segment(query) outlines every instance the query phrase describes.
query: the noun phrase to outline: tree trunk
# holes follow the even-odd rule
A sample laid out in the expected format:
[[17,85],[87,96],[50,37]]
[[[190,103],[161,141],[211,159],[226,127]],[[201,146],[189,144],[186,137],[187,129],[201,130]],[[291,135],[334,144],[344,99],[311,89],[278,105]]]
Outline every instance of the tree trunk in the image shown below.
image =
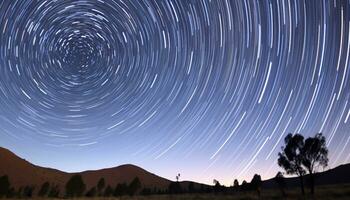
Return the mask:
[[303,175],[301,175],[299,176],[301,189],[302,195],[304,195],[305,194],[304,185]]
[[310,174],[310,187],[311,193],[313,196],[314,192],[314,175],[311,171]]

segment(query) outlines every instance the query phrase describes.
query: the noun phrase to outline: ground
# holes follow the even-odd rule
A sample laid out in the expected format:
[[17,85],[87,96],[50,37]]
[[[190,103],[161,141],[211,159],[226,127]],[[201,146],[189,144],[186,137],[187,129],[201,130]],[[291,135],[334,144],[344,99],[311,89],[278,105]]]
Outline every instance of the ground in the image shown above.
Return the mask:
[[[163,195],[141,196],[136,196],[132,197],[126,196],[119,198],[104,198],[100,197],[90,198],[80,198],[77,200],[169,200],[207,200],[238,200],[261,199],[265,200],[274,199],[298,200],[301,199],[331,200],[333,199],[342,200],[346,200],[350,199],[350,184],[346,185],[342,185],[324,186],[316,187],[316,193],[313,198],[310,194],[307,194],[303,197],[300,193],[300,188],[286,189],[287,198],[283,198],[280,191],[274,189],[270,190],[262,190],[260,199],[255,192],[238,192],[234,194],[228,195],[202,194],[194,194],[172,195]],[[305,192],[309,193],[308,188]]]

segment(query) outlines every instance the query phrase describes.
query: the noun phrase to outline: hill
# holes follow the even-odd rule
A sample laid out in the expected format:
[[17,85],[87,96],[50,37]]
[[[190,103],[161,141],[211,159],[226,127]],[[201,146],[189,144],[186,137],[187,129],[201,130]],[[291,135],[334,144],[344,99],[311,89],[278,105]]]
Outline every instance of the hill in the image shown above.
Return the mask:
[[[109,185],[114,188],[118,183],[125,183],[129,184],[135,177],[139,178],[143,188],[156,188],[163,191],[169,188],[171,181],[156,175],[134,165],[122,165],[117,167],[98,170],[93,170],[74,173],[69,173],[50,168],[46,168],[34,165],[27,161],[19,157],[7,149],[0,147],[0,176],[8,175],[12,187],[13,187],[17,190],[22,187],[29,186],[35,186],[34,194],[36,194],[44,182],[48,182],[52,185],[57,185],[59,190],[61,191],[60,195],[63,195],[64,187],[67,182],[73,175],[77,174],[81,175],[86,186],[86,190],[88,190],[96,185],[100,178],[105,178],[106,186]],[[317,185],[325,185],[348,184],[350,183],[350,164],[345,164],[323,172],[317,173],[315,183]],[[297,177],[285,178],[286,186],[290,188],[299,187],[299,180]],[[278,185],[273,178],[263,181],[262,186],[263,188],[268,189],[278,188]],[[193,187],[197,189],[201,188],[208,191],[212,190],[211,186],[206,185],[194,182],[192,182]],[[191,182],[185,181],[180,183],[181,187],[186,190]],[[309,178],[307,174],[304,179],[306,186]]]
[[6,149],[0,147],[0,176],[8,175],[12,187],[17,188],[28,186],[35,186],[34,194],[38,191],[43,183],[47,181],[51,184],[58,185],[60,191],[64,191],[64,186],[73,174],[81,174],[87,189],[97,185],[100,178],[104,178],[107,185],[114,187],[119,183],[130,183],[135,177],[139,178],[143,187],[151,188],[166,189],[171,181],[151,173],[139,167],[132,165],[123,165],[112,168],[74,173],[68,173],[54,169],[46,168],[34,165],[23,159]]
[[[350,182],[350,164],[345,164],[323,172],[316,173],[315,176],[315,185],[328,185],[345,184],[349,184]],[[285,180],[287,188],[288,187],[299,187],[299,178],[297,177],[294,177],[290,178],[286,178]],[[274,178],[263,181],[263,188],[277,188],[278,186],[274,180]],[[304,181],[307,186],[309,179],[309,175],[304,176]]]

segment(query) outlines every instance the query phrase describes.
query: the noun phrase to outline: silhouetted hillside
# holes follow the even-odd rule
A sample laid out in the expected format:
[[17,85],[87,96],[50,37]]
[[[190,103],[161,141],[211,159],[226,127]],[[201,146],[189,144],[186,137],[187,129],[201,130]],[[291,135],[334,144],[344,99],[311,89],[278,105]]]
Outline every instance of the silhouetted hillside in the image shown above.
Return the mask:
[[[139,167],[132,165],[122,165],[117,167],[105,169],[80,172],[78,173],[68,173],[54,169],[46,168],[34,165],[25,160],[20,158],[10,151],[0,147],[0,177],[4,175],[8,175],[12,188],[13,186],[16,190],[29,186],[34,187],[34,195],[38,193],[43,183],[47,182],[57,187],[60,192],[60,196],[64,195],[65,191],[65,186],[67,182],[73,175],[80,174],[86,186],[85,192],[97,185],[98,181],[102,178],[104,178],[106,187],[108,186],[115,188],[117,184],[130,184],[135,177],[138,177],[141,183],[141,188],[146,188],[154,192],[154,189],[163,191],[168,190],[171,182],[175,187],[177,184],[181,186],[181,192],[208,192],[213,191],[214,187],[194,182],[186,181],[176,183],[151,173]],[[324,185],[350,183],[350,164],[346,164],[324,172],[317,173],[315,181],[316,185]],[[274,179],[264,180],[261,187],[265,188],[278,188],[278,186]],[[286,186],[289,187],[299,187],[299,180],[296,178],[285,178]],[[309,176],[305,176],[305,182],[306,184]]]
[[60,191],[64,193],[64,186],[72,175],[77,174],[81,174],[87,189],[96,185],[100,178],[104,178],[106,182],[106,186],[109,185],[114,187],[119,183],[125,183],[129,184],[135,177],[138,177],[143,187],[163,189],[167,188],[171,181],[151,173],[139,167],[132,165],[122,165],[117,167],[91,171],[86,171],[78,173],[68,173],[53,169],[36,166],[23,159],[20,158],[10,151],[0,147],[0,176],[8,175],[12,187],[18,188],[30,185],[35,187],[34,193],[37,193],[43,183],[48,182],[51,184],[58,185]]
[[[317,173],[316,175],[315,184],[318,185],[326,185],[339,184],[350,183],[350,164],[344,164],[332,169],[322,172]],[[290,178],[285,178],[286,186],[289,187],[299,187],[300,182],[299,181],[298,177],[294,177]],[[262,187],[265,188],[277,188],[278,186],[274,179],[270,179],[263,181]],[[309,175],[305,175],[305,183],[307,184],[309,179]]]

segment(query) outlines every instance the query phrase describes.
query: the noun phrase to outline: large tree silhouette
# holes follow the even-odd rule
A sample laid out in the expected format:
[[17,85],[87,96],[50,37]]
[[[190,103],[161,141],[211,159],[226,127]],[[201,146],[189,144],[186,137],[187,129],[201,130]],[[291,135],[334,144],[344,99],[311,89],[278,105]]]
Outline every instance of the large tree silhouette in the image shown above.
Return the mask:
[[315,137],[310,137],[305,140],[304,147],[303,147],[301,152],[303,156],[302,163],[302,164],[310,174],[310,178],[311,194],[314,194],[314,175],[318,167],[326,167],[328,164],[328,149],[327,149],[325,137],[320,133],[319,133],[314,136]]
[[303,177],[305,173],[305,171],[303,167],[302,168],[302,163],[303,159],[302,150],[304,146],[304,138],[301,134],[296,134],[294,135],[290,133],[285,138],[285,146],[282,147],[282,151],[278,155],[278,165],[283,168],[284,168],[287,174],[295,174],[299,176],[301,190],[302,194],[305,194]]
[[282,148],[282,152],[279,153],[278,164],[286,170],[287,174],[296,174],[300,177],[301,189],[303,194],[305,193],[304,190],[303,176],[307,171],[310,175],[311,194],[314,194],[314,175],[316,171],[319,167],[326,167],[328,164],[328,150],[326,144],[326,139],[320,132],[313,137],[309,137],[304,142],[304,137],[299,134],[291,135],[293,134],[288,134],[285,139],[286,146]]

